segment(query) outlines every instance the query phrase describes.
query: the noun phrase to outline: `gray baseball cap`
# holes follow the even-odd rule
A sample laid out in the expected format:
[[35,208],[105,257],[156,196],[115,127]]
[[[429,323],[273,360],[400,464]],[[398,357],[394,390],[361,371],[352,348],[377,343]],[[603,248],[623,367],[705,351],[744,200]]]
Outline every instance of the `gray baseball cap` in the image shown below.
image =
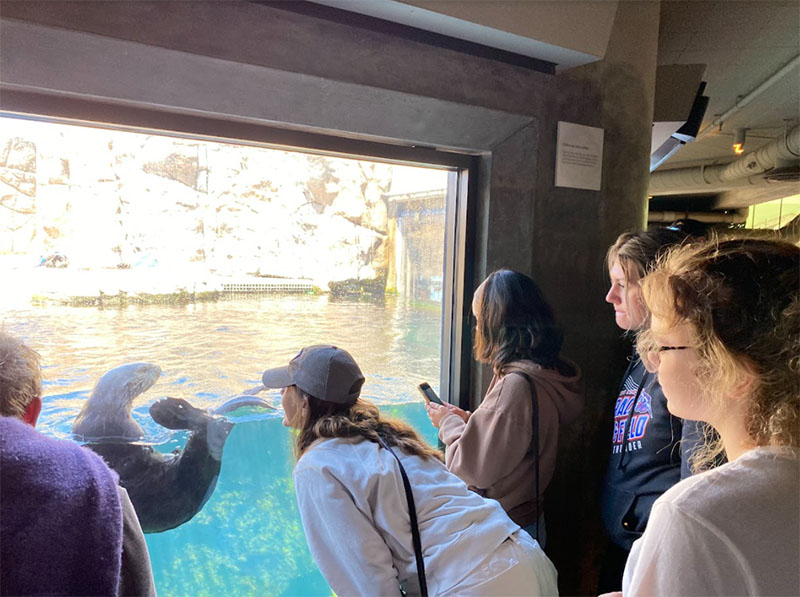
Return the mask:
[[346,350],[330,345],[315,345],[303,348],[298,355],[293,358],[287,366],[266,370],[262,376],[263,385],[268,388],[282,388],[294,385],[306,393],[323,401],[341,404],[353,404],[358,397],[365,379],[353,357]]

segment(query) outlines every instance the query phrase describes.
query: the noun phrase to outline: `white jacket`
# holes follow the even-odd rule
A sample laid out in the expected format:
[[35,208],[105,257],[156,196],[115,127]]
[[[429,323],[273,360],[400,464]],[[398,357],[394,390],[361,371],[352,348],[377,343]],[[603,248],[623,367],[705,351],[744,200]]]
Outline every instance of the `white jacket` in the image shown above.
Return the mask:
[[[398,466],[393,456],[377,444],[359,438],[337,439],[318,441],[298,461],[293,475],[302,522],[311,552],[322,573],[338,595],[399,595],[399,582],[413,595],[419,591],[406,496]],[[449,593],[519,528],[505,513],[497,501],[485,499],[472,492],[439,461],[410,456],[393,447],[401,460],[409,478],[415,500],[429,592],[432,596]],[[554,570],[542,553],[549,575],[555,580]]]

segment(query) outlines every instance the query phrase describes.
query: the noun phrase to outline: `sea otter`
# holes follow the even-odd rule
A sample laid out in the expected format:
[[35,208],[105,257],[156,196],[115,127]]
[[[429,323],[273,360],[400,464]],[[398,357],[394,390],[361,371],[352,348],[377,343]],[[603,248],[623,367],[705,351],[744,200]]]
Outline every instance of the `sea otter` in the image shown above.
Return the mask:
[[[131,418],[132,400],[150,388],[160,376],[160,367],[149,363],[135,363],[116,367],[102,376],[73,424],[72,431],[75,437],[101,456],[119,476],[121,485],[127,490],[145,533],[162,532],[176,527],[191,519],[205,504],[213,492],[220,472],[224,443],[233,426],[230,421],[193,406],[183,399],[165,397],[151,405],[149,412],[154,421],[169,429],[191,431],[184,449],[165,455],[148,446],[135,443],[143,438],[142,428]],[[222,412],[245,405],[271,406],[258,397],[236,397],[214,412]]]

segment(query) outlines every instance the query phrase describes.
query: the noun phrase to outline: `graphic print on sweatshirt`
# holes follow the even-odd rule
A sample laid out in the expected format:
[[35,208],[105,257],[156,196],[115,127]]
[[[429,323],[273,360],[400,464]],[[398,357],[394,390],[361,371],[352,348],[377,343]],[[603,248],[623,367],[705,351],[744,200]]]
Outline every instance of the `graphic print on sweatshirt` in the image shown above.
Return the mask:
[[[642,440],[646,435],[648,424],[653,417],[652,400],[647,387],[643,388],[637,399],[638,385],[630,375],[624,383],[615,405],[614,414],[614,422],[612,440],[612,453],[617,454],[622,452],[623,441],[627,439],[628,445],[626,451],[634,451],[642,448]],[[630,422],[630,428],[626,434],[626,427]],[[632,408],[633,416],[629,418]]]

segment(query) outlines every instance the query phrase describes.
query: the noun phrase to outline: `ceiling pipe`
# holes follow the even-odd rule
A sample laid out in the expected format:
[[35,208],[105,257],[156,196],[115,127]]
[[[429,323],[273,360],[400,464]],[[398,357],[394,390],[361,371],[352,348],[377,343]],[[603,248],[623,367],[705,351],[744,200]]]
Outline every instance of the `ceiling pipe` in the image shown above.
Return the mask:
[[727,181],[762,173],[776,166],[780,160],[793,161],[800,160],[800,126],[796,126],[790,130],[786,131],[780,136],[755,151],[749,153],[737,160],[727,165],[720,175],[720,180]]
[[[794,127],[760,148],[728,164],[723,164],[674,169],[651,173],[648,193],[652,196],[691,190],[700,190],[708,192],[725,190],[739,186],[771,183],[757,176],[773,168],[781,161],[787,160],[795,162],[800,159],[800,125]],[[756,177],[749,180],[743,180],[748,177]]]
[[[769,186],[775,187],[781,184],[788,192],[785,194],[796,194],[797,183],[786,182],[780,183],[769,179],[767,174],[763,174],[741,178],[729,181],[721,181],[717,178],[711,182],[707,182],[702,179],[698,181],[696,173],[688,172],[679,173],[671,180],[659,180],[657,188],[651,185],[648,190],[648,196],[666,196],[692,194],[702,194],[711,195],[729,191],[734,191],[742,189],[765,188]],[[682,180],[677,176],[681,174],[685,175]],[[695,169],[683,169],[687,170],[697,170]]]
[[679,219],[691,219],[710,224],[720,223],[733,224],[741,224],[746,223],[748,215],[748,209],[747,208],[729,212],[702,212],[680,211],[652,211],[648,213],[648,222],[662,223],[669,222],[673,222]]
[[695,138],[696,141],[724,123],[729,118],[748,104],[775,83],[781,79],[789,72],[800,64],[800,55],[797,55],[780,69],[774,73],[746,95],[738,99],[736,104],[720,115],[709,125],[698,132]]

